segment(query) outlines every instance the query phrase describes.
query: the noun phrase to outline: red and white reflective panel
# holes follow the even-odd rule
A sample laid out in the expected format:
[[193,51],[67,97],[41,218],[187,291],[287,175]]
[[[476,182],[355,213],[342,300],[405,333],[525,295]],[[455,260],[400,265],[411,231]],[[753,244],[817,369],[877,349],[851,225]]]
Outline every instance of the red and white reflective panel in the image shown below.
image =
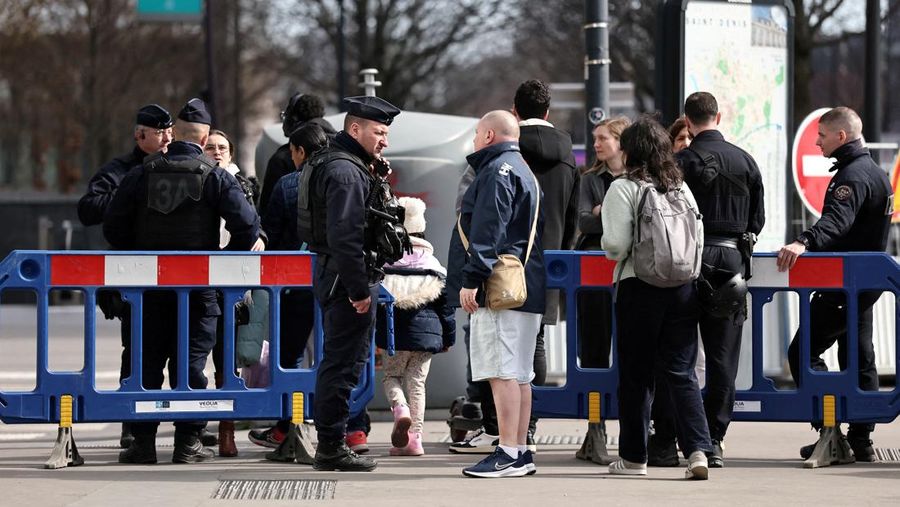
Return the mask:
[[180,285],[213,286],[244,286],[279,285],[308,286],[312,284],[311,256],[305,254],[257,255],[94,255],[61,254],[50,256],[50,284],[54,286],[176,286]]
[[773,257],[754,257],[752,261],[752,277],[747,284],[751,287],[793,288],[840,288],[844,286],[843,258],[839,257],[822,258],[800,257],[794,267],[790,271],[779,272],[777,266],[777,259]]

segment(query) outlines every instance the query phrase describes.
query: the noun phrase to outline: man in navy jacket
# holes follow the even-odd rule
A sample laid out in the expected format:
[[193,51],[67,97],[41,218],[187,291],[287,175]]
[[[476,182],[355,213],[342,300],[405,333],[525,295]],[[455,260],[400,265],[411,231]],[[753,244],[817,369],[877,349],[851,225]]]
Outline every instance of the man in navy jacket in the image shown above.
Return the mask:
[[[533,457],[526,447],[527,430],[531,412],[531,381],[534,377],[533,362],[536,338],[544,309],[546,284],[541,247],[541,232],[543,225],[537,205],[541,192],[536,179],[522,157],[518,146],[519,128],[515,117],[507,111],[492,111],[481,119],[476,127],[475,152],[466,159],[475,171],[475,178],[462,200],[459,227],[451,239],[448,293],[451,298],[458,293],[458,303],[471,317],[470,357],[473,381],[488,380],[497,406],[500,443],[495,452],[477,464],[463,470],[464,475],[476,477],[502,477],[526,475],[534,471]],[[489,309],[485,305],[484,282],[491,276],[499,254],[514,254],[524,263],[528,297],[520,308],[504,310]],[[534,246],[526,255],[530,241]]]

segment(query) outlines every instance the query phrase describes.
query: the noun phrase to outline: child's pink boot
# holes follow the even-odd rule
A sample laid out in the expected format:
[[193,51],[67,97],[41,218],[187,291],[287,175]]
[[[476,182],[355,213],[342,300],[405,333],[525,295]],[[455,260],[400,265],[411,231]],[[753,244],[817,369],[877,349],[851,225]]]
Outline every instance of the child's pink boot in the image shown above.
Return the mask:
[[410,436],[408,431],[412,423],[408,406],[404,405],[397,405],[392,408],[394,423],[393,429],[391,435],[391,442],[394,448],[405,448],[409,442]]
[[425,454],[422,444],[422,437],[421,433],[415,432],[408,432],[408,443],[405,447],[399,448],[393,446],[390,450],[390,456],[421,456]]

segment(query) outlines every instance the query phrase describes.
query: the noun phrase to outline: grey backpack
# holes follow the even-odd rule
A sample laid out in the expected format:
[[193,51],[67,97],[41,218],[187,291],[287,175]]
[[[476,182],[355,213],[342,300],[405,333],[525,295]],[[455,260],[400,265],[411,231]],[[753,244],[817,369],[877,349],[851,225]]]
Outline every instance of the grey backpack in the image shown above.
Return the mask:
[[640,199],[635,211],[633,241],[631,253],[635,274],[640,280],[658,287],[676,287],[696,279],[700,273],[702,256],[701,246],[702,228],[702,216],[695,207],[691,205],[684,192],[680,187],[661,193],[653,182],[637,182],[640,186]]

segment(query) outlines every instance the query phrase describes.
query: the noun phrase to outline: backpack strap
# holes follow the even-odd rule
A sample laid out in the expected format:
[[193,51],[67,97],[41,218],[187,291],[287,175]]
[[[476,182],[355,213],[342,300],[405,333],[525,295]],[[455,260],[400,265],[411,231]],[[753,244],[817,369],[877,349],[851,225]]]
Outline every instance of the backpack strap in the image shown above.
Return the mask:
[[[634,213],[633,217],[634,223],[633,230],[632,247],[636,239],[635,231],[640,227],[639,212],[643,207],[650,190],[655,184],[651,182],[641,181],[635,181],[639,188],[640,197],[634,209]],[[615,279],[615,287],[613,297],[613,304],[617,299],[619,283],[621,280],[625,265],[631,256],[631,250],[628,254],[621,262],[617,262],[617,273]]]
[[723,170],[714,156],[709,152],[701,148],[692,146],[688,146],[687,148],[701,159],[706,166],[714,169],[717,175],[721,175],[749,195],[749,189],[746,183],[736,176],[728,171]]
[[[531,173],[536,186],[537,194],[535,209],[535,216],[533,221],[528,243],[525,259],[523,265],[527,264],[533,245],[536,233],[536,227],[539,219],[540,201],[540,197],[541,191],[539,183],[533,172]],[[469,247],[469,241],[461,227],[461,212],[458,216],[457,225],[457,230],[465,250],[467,251]]]

